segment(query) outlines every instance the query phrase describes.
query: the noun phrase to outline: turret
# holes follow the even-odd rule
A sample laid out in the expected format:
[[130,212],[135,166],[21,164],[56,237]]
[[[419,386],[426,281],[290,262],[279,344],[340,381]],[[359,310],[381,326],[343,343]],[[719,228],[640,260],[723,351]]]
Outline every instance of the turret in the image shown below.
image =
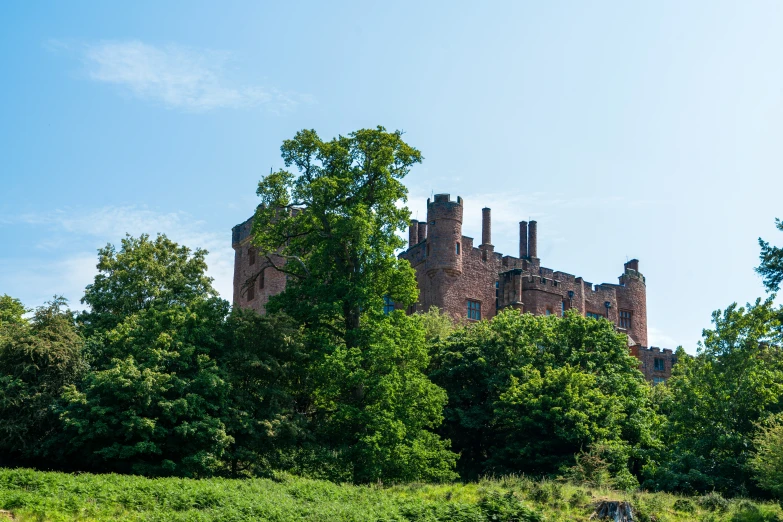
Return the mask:
[[648,346],[647,327],[646,294],[646,279],[639,271],[639,262],[636,258],[624,264],[624,273],[618,278],[621,288],[617,288],[618,312],[618,320],[620,328],[625,328],[628,335],[638,344],[642,346]]
[[463,200],[458,196],[456,201],[450,201],[450,194],[436,194],[433,201],[427,200],[427,232],[426,261],[427,271],[444,270],[458,274],[462,272],[462,238]]

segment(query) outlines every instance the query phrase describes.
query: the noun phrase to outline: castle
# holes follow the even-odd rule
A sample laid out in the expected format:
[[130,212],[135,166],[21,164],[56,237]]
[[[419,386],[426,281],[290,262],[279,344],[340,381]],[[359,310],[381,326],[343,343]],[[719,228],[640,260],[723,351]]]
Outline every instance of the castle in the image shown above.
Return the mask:
[[[626,262],[617,284],[604,283],[595,285],[571,274],[543,267],[537,255],[537,221],[519,222],[519,257],[495,253],[491,238],[491,209],[482,209],[482,241],[476,248],[472,237],[462,236],[463,200],[459,197],[453,202],[448,194],[438,194],[427,201],[427,218],[425,222],[411,221],[408,233],[408,249],[398,255],[408,261],[415,270],[419,289],[419,301],[406,312],[426,311],[435,305],[459,321],[470,321],[493,318],[500,310],[511,308],[536,315],[563,315],[567,309],[575,309],[583,316],[606,319],[613,323],[618,331],[627,334],[630,352],[640,360],[640,368],[647,379],[657,383],[667,379],[676,360],[671,349],[648,348],[647,333],[646,282],[636,259]],[[235,251],[234,286],[234,305],[263,312],[269,297],[283,291],[286,283],[285,275],[273,269],[261,269],[250,241],[253,217],[232,229],[232,245]],[[245,283],[255,277],[251,285]]]

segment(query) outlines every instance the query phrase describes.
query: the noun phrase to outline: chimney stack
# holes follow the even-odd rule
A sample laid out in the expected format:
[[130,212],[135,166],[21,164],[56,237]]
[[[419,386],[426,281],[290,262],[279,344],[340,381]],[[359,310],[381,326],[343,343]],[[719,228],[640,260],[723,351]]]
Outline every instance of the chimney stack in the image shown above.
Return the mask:
[[519,224],[519,258],[526,258],[528,255],[528,221],[521,221]]
[[492,245],[491,236],[491,209],[486,207],[482,209],[482,245]]
[[409,248],[419,243],[418,236],[418,220],[411,220],[409,227]]
[[537,258],[537,222],[532,220],[529,223],[528,248],[528,253],[529,257],[533,258]]
[[427,239],[427,223],[425,222],[420,222],[422,221],[418,222],[418,242],[421,242]]
[[631,269],[637,272],[639,271],[639,263],[638,259],[633,259],[625,263],[624,267],[627,269]]

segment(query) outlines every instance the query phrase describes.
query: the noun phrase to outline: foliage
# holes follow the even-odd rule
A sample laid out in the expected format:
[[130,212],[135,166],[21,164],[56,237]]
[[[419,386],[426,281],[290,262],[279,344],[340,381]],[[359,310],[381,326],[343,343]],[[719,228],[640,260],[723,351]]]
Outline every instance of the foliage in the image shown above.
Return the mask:
[[425,339],[429,342],[447,338],[454,330],[456,325],[453,319],[448,313],[444,312],[435,306],[431,306],[427,312],[419,313],[425,333]]
[[230,392],[222,409],[222,417],[233,440],[224,456],[230,475],[235,476],[243,474],[258,475],[269,474],[271,469],[281,469],[290,466],[287,461],[296,445],[308,439],[307,414],[312,410],[311,399],[306,392],[312,388],[308,382],[311,378],[307,371],[308,357],[304,347],[302,333],[289,317],[281,315],[259,315],[256,311],[236,308],[227,319],[222,344],[216,351],[215,357],[223,378],[230,387]]
[[5,326],[20,324],[25,322],[23,315],[28,311],[24,306],[21,301],[6,294],[0,296],[0,331]]
[[416,301],[417,289],[413,272],[407,261],[396,258],[395,251],[405,244],[397,234],[408,225],[409,210],[396,204],[406,200],[407,190],[400,181],[414,164],[422,161],[420,152],[403,141],[401,131],[390,133],[380,126],[376,129],[364,129],[325,142],[312,130],[299,131],[294,138],[283,143],[281,150],[285,165],[297,167],[298,175],[282,170],[265,177],[259,184],[257,192],[262,202],[256,213],[253,229],[253,242],[264,261],[259,269],[271,266],[288,274],[286,290],[270,302],[269,311],[283,310],[302,323],[312,327],[324,328],[350,347],[360,345],[360,318],[363,313],[382,310],[384,295],[406,306]]
[[401,180],[422,155],[403,141],[400,132],[389,133],[380,127],[358,131],[325,142],[313,131],[302,131],[280,148],[287,167],[295,166],[298,175],[283,170],[263,178],[257,191],[262,201],[255,215],[252,241],[262,259],[259,270],[270,268],[287,273],[286,291],[271,298],[266,308],[270,314],[285,313],[302,328],[308,360],[307,375],[312,377],[304,386],[312,400],[303,411],[308,420],[315,447],[305,445],[300,456],[331,454],[321,470],[309,470],[309,474],[366,482],[381,480],[392,481],[452,478],[455,456],[431,430],[441,422],[446,396],[424,373],[429,361],[421,319],[398,313],[383,315],[384,296],[406,306],[414,302],[418,293],[412,267],[394,254],[404,243],[397,233],[406,227],[410,212],[397,204],[408,194]]
[[574,455],[596,443],[605,443],[613,472],[617,473],[632,459],[642,459],[641,449],[655,445],[652,429],[656,421],[650,403],[647,386],[638,370],[638,361],[629,355],[624,337],[615,333],[611,323],[585,318],[571,311],[564,318],[537,316],[510,311],[501,313],[492,320],[460,329],[436,345],[431,372],[432,379],[447,390],[449,397],[443,433],[461,454],[459,465],[463,476],[471,477],[490,472],[554,473],[571,463]]
[[742,307],[733,304],[724,311],[713,313],[714,330],[704,330],[704,340],[696,357],[680,357],[669,382],[671,397],[669,421],[666,437],[670,450],[661,465],[650,474],[647,487],[706,492],[715,489],[726,494],[741,495],[753,487],[748,466],[756,423],[783,407],[783,362],[778,314],[770,301],[757,300],[755,304]]
[[86,291],[84,299],[92,308],[82,316],[86,331],[91,333],[86,349],[92,368],[82,382],[68,386],[63,395],[65,403],[61,416],[64,428],[59,446],[70,461],[79,456],[81,464],[96,469],[151,474],[203,475],[215,472],[221,465],[222,454],[232,441],[220,416],[229,389],[212,356],[221,346],[221,334],[229,304],[213,296],[210,279],[205,276],[204,250],[191,251],[159,235],[154,242],[144,235],[138,238],[126,237],[119,252],[111,244],[99,251],[98,275]]
[[[775,292],[779,290],[781,282],[783,282],[783,248],[775,247],[760,238],[758,239],[761,250],[760,257],[761,265],[755,269],[762,276],[766,289],[771,292]],[[776,227],[783,232],[783,221],[776,219]]]
[[756,450],[750,461],[750,466],[754,473],[754,478],[761,487],[769,491],[783,501],[783,414],[778,414],[770,417],[762,424],[753,441]]
[[[66,299],[56,296],[48,305],[37,308],[30,322],[6,318],[2,327],[7,335],[0,337],[0,431],[0,451],[19,457],[28,458],[42,455],[50,437],[57,432],[59,425],[57,421],[56,406],[62,387],[74,382],[86,370],[82,354],[82,339],[75,330],[73,314],[66,308]],[[19,318],[24,309],[18,301],[11,300],[15,318]]]
[[457,456],[448,450],[448,444],[430,430],[440,425],[446,393],[430,381],[425,374],[429,359],[419,318],[397,311],[387,316],[367,317],[368,342],[363,350],[345,347],[336,350],[326,358],[320,369],[321,386],[317,392],[319,411],[316,430],[324,442],[340,452],[344,459],[354,465],[354,480],[366,482],[375,481],[446,480],[454,477],[452,469]]
[[126,235],[118,251],[112,243],[98,250],[98,272],[93,283],[87,286],[81,302],[90,306],[90,310],[80,316],[86,336],[113,329],[126,318],[137,312],[153,307],[163,310],[169,307],[186,306],[197,300],[204,300],[217,295],[211,284],[213,280],[205,275],[207,266],[205,260],[207,251],[199,249],[193,251],[168,239],[164,234],[160,234],[152,241],[146,233],[136,238]]

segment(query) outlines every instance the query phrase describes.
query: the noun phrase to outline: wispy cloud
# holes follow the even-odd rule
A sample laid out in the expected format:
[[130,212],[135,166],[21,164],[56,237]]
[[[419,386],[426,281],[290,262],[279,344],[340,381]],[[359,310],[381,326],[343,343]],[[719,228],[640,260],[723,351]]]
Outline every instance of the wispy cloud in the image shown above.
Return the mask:
[[97,256],[95,248],[110,243],[117,245],[126,233],[133,235],[165,233],[170,239],[192,248],[202,248],[207,250],[208,275],[214,279],[214,286],[223,298],[231,300],[233,288],[233,252],[228,234],[208,231],[205,223],[183,212],[163,212],[131,206],[92,209],[61,209],[46,213],[1,218],[0,222],[9,225],[28,225],[36,228],[36,235],[40,237],[37,247],[53,254],[32,259],[22,263],[0,263],[3,268],[0,280],[5,291],[30,294],[31,304],[40,303],[55,292],[65,295],[76,306],[86,285],[91,283],[96,273]]
[[65,49],[78,51],[84,61],[88,77],[96,81],[114,85],[124,92],[141,99],[163,104],[169,108],[196,112],[224,108],[243,108],[264,106],[272,110],[290,109],[299,103],[312,101],[311,96],[289,92],[284,92],[270,86],[237,84],[229,78],[227,67],[233,60],[232,54],[226,51],[200,50],[178,45],[156,46],[136,40],[124,41],[105,41],[74,46],[66,41],[48,41],[46,47],[56,52]]

